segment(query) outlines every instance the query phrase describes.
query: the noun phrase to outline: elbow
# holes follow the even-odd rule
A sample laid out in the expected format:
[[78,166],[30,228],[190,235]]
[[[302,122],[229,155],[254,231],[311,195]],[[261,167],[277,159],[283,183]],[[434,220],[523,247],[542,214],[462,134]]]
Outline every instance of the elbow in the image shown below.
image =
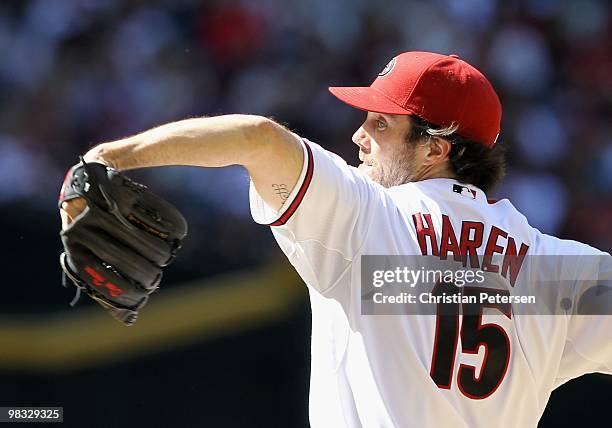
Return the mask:
[[301,166],[303,154],[300,139],[296,135],[280,124],[271,119],[260,116],[250,116],[249,121],[250,125],[246,134],[248,149],[242,163],[250,173],[263,170],[269,170],[271,165],[275,165],[280,168],[295,164]]
[[252,116],[252,129],[253,133],[257,140],[265,142],[273,141],[276,139],[281,139],[288,131],[284,127],[273,120],[266,117],[260,116]]
[[293,134],[284,127],[273,120],[262,116],[250,116],[249,125],[245,136],[256,157],[267,154],[271,151],[275,151],[281,148],[294,138]]

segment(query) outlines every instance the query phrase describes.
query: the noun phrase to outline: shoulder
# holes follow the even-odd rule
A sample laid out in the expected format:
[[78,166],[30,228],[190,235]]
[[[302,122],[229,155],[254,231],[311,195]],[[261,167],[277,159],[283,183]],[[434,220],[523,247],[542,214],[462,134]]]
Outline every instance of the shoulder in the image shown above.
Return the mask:
[[568,239],[562,239],[551,235],[545,234],[534,228],[533,228],[538,246],[538,253],[545,255],[561,255],[584,256],[592,255],[597,256],[609,256],[610,254],[585,243]]

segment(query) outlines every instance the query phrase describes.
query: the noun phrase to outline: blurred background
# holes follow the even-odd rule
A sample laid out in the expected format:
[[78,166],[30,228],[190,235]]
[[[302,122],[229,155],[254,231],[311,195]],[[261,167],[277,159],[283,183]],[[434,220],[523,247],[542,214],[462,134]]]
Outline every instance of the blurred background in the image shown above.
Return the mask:
[[[357,152],[349,139],[364,117],[327,94],[328,85],[361,85],[371,82],[392,56],[403,50],[426,50],[459,55],[484,71],[498,91],[503,105],[501,144],[508,145],[510,171],[503,185],[490,196],[510,199],[534,226],[547,233],[582,241],[609,252],[612,247],[612,57],[611,6],[608,0],[445,0],[416,1],[324,0],[163,1],[77,0],[2,1],[0,5],[0,212],[4,233],[0,311],[0,405],[64,405],[66,426],[93,427],[155,426],[190,427],[307,427],[310,317],[306,291],[277,248],[268,229],[254,224],[248,210],[248,175],[238,167],[213,170],[179,167],[161,168],[129,174],[175,203],[187,216],[191,233],[177,262],[168,269],[163,286],[134,327],[125,329],[85,298],[74,310],[67,306],[74,292],[60,286],[57,196],[64,173],[89,148],[173,120],[204,115],[248,113],[270,116],[357,165]],[[554,392],[540,426],[594,425],[608,416],[611,382],[604,376],[592,375],[570,382]]]

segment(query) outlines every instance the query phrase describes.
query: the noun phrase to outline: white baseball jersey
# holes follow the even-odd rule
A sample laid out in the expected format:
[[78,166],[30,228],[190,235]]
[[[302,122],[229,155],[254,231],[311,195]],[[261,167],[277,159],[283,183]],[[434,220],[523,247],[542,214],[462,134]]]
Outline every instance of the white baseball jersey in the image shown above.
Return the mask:
[[[431,179],[385,189],[337,156],[304,139],[304,161],[300,179],[280,212],[268,208],[251,183],[250,198],[252,215],[256,222],[270,225],[277,242],[309,288],[312,310],[312,350],[310,396],[310,419],[312,427],[522,427],[537,426],[552,390],[568,380],[590,372],[612,373],[612,316],[560,315],[521,315],[501,306],[491,306],[478,317],[459,316],[444,328],[438,315],[361,315],[361,261],[363,255],[450,254],[458,250],[466,254],[508,253],[535,255],[591,255],[610,259],[609,255],[586,245],[545,235],[533,228],[508,200],[490,203],[482,191],[450,179]],[[562,268],[570,277],[589,276],[602,267],[596,263],[568,263],[566,258]],[[513,288],[529,287],[529,281],[515,271]],[[576,289],[560,287],[559,293],[579,293]],[[505,273],[513,275],[511,267]]]

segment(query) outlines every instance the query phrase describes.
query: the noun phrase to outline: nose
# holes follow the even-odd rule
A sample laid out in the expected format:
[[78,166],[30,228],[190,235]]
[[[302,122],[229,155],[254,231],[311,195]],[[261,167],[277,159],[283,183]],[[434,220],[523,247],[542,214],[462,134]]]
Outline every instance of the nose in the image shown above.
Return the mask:
[[370,152],[370,147],[369,136],[362,125],[353,135],[352,138],[353,143],[359,146],[360,150],[368,155]]

